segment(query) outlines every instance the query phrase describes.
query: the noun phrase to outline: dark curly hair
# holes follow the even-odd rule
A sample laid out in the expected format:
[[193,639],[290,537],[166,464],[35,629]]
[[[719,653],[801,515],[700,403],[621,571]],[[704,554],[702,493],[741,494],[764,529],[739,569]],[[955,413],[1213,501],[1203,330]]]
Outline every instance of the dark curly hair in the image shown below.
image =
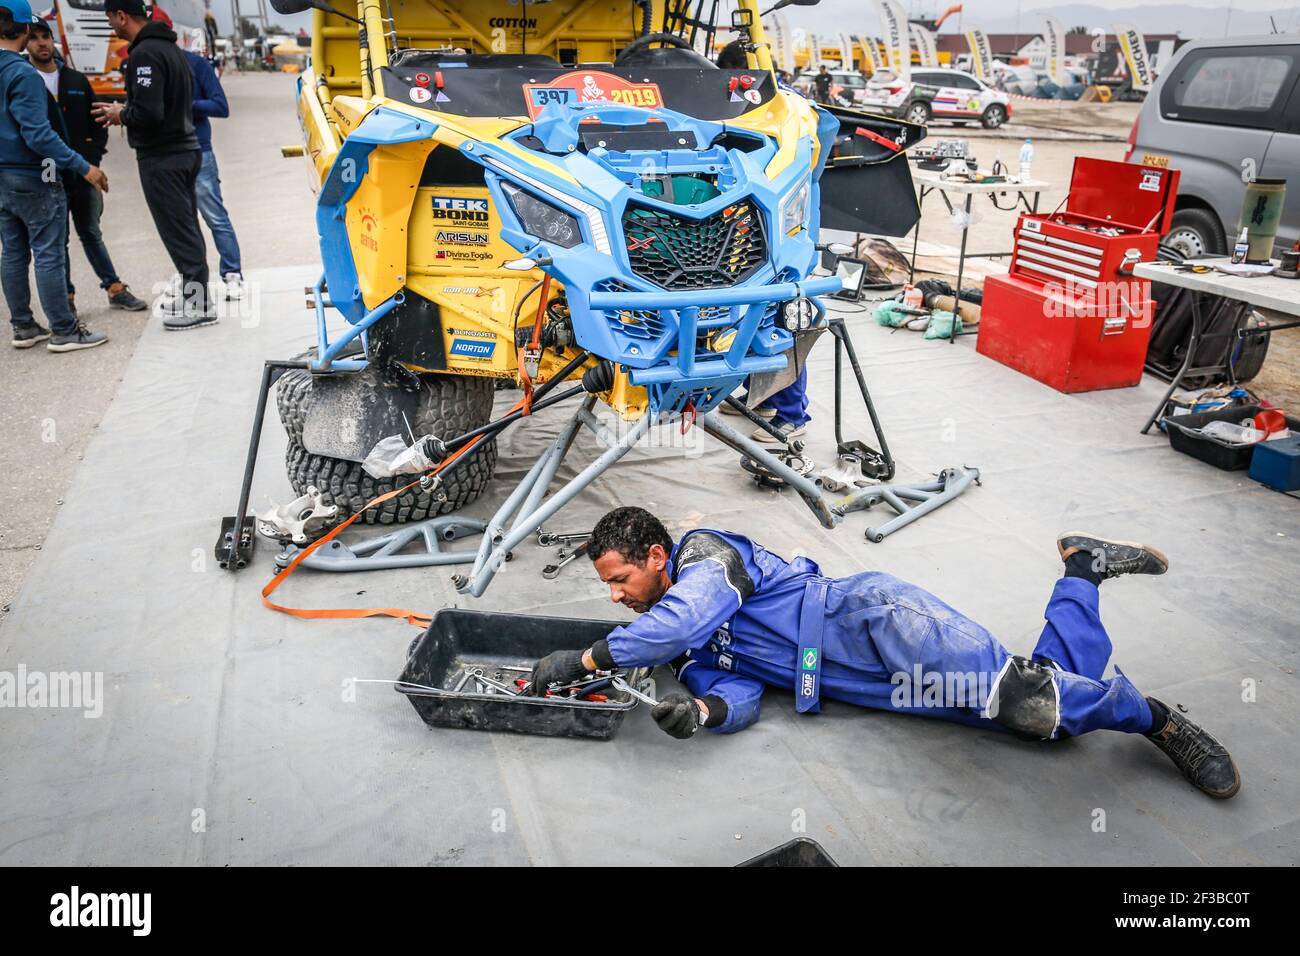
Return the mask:
[[629,506],[618,508],[608,513],[597,522],[588,540],[588,554],[593,562],[610,550],[618,552],[629,562],[640,565],[646,561],[651,546],[658,544],[670,553],[673,546],[672,538],[658,518],[643,508]]

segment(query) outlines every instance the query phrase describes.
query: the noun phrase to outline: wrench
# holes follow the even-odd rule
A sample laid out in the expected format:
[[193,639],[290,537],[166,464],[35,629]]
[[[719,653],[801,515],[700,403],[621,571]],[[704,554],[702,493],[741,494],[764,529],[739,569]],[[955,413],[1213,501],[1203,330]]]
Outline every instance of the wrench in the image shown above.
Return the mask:
[[635,688],[623,678],[620,676],[614,676],[612,680],[613,687],[626,692],[636,699],[655,707],[659,701]]
[[573,552],[564,557],[556,563],[547,565],[542,570],[542,577],[547,580],[551,580],[555,579],[563,568],[577,558],[587,553],[587,542],[585,541],[575,548]]
[[537,533],[538,545],[544,547],[551,547],[561,543],[572,541],[583,541],[590,537],[590,531],[571,533],[556,533],[539,529]]

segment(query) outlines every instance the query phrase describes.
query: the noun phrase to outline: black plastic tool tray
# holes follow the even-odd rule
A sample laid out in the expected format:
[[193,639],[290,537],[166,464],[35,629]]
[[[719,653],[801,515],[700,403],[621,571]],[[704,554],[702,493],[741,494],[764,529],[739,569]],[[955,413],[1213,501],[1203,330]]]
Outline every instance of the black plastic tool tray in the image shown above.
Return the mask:
[[[399,686],[426,724],[436,727],[515,732],[554,736],[609,738],[616,732],[625,715],[638,703],[624,691],[608,689],[609,701],[557,701],[540,698],[450,691],[466,668],[481,667],[488,676],[495,676],[495,669],[503,666],[528,667],[553,650],[585,649],[609,634],[616,622],[446,608],[436,612],[428,629],[413,645],[399,681],[436,689],[426,690]],[[624,675],[635,685],[645,672]],[[522,674],[506,672],[506,684]]]
[[[1231,406],[1213,411],[1165,417],[1162,421],[1172,448],[1223,470],[1241,470],[1249,468],[1256,445],[1237,445],[1228,443],[1193,432],[1213,421],[1219,420],[1237,423],[1252,418],[1262,410],[1257,403]],[[1287,415],[1288,427],[1293,431],[1300,431],[1300,420]]]

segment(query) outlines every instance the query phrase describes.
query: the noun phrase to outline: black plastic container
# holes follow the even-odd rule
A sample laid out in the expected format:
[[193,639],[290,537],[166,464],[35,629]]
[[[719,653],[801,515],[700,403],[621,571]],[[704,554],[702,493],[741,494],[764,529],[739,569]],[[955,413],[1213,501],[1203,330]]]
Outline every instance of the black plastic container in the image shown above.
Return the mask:
[[[1236,423],[1253,418],[1262,408],[1257,404],[1243,404],[1207,412],[1167,417],[1162,420],[1172,448],[1223,470],[1243,470],[1249,467],[1256,445],[1233,445],[1192,431],[1214,421],[1228,421]],[[1287,416],[1288,426],[1292,431],[1300,431],[1300,420]]]
[[816,840],[805,837],[798,837],[736,865],[740,867],[839,867],[835,861]]
[[[585,649],[609,634],[617,622],[445,608],[435,613],[429,628],[415,641],[399,680],[431,689],[399,687],[428,726],[514,732],[553,736],[610,738],[637,701],[621,690],[611,689],[600,691],[611,699],[607,702],[558,700],[451,690],[467,668],[481,667],[490,678],[500,670],[507,685],[526,674],[508,668],[529,668],[551,651]],[[647,673],[643,670],[624,675],[634,686]]]

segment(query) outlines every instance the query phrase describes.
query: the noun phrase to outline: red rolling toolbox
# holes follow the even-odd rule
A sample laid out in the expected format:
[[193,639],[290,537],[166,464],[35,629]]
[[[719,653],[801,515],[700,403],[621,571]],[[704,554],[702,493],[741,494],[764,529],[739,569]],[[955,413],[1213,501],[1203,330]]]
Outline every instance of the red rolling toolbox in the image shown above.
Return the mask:
[[1049,214],[1022,214],[1017,222],[1010,275],[990,278],[985,282],[977,351],[1067,393],[1135,385],[1140,380],[1150,332],[1152,313],[1149,282],[1131,277],[1132,264],[1155,259],[1160,235],[1166,233],[1173,215],[1179,172],[1174,170],[1081,157],[1075,159],[1070,191],[1063,208]]

